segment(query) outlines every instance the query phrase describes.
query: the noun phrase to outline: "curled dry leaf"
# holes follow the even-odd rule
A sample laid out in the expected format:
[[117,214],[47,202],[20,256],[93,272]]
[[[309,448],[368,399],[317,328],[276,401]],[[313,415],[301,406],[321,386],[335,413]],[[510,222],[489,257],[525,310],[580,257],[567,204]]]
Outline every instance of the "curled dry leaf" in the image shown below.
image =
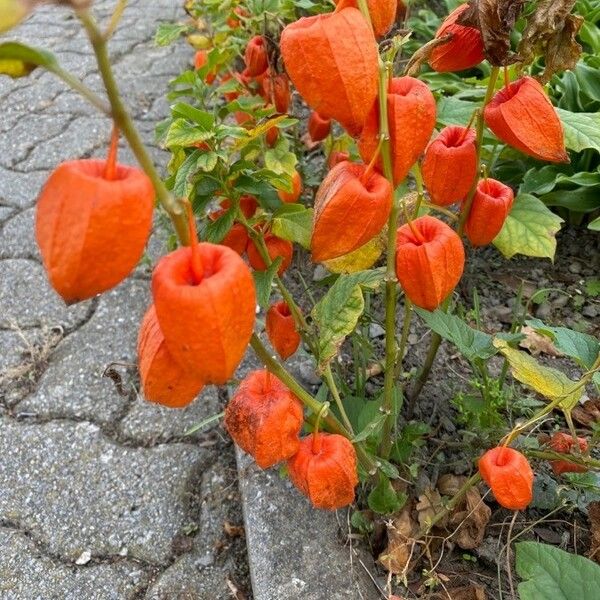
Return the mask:
[[[416,506],[418,520],[421,527],[427,527],[433,518],[444,509],[441,493],[436,489],[429,487],[419,496]],[[447,525],[447,517],[445,517],[436,526],[443,528]]]
[[[461,503],[450,513],[447,528],[453,530],[458,529],[452,539],[463,549],[472,549],[477,547],[482,543],[487,525],[491,516],[491,509],[483,502],[479,490],[475,487],[469,490]],[[465,477],[448,474],[440,477],[437,487],[440,493],[446,496],[454,496],[466,481]]]
[[593,502],[588,505],[588,517],[590,524],[591,532],[590,549],[587,555],[588,557],[598,563],[600,563],[600,502]]
[[396,518],[387,525],[388,537],[388,544],[386,548],[379,556],[378,561],[385,569],[394,574],[400,574],[405,573],[411,569],[414,564],[414,560],[418,553],[415,547],[417,542],[415,538],[418,532],[419,528],[412,516],[412,504],[407,504]]
[[572,417],[575,421],[584,426],[589,427],[593,424],[600,422],[600,398],[595,398],[586,401],[581,405],[575,407],[572,412]]
[[519,342],[519,346],[528,350],[532,355],[536,356],[543,353],[552,356],[562,356],[562,352],[558,351],[551,339],[544,335],[539,333],[528,325],[522,328],[521,332],[526,337]]
[[526,1],[524,0],[469,0],[469,6],[457,21],[458,24],[473,27],[480,31],[483,39],[485,56],[493,66],[506,66],[519,61],[518,56],[511,52],[510,43],[510,35]]
[[539,0],[533,13],[529,18],[518,48],[520,59],[524,64],[532,63],[536,55],[544,56],[545,63],[545,71],[538,77],[542,83],[546,83],[555,72],[574,68],[581,54],[582,48],[576,40],[576,36],[584,21],[582,17],[569,14],[575,4],[575,0]]

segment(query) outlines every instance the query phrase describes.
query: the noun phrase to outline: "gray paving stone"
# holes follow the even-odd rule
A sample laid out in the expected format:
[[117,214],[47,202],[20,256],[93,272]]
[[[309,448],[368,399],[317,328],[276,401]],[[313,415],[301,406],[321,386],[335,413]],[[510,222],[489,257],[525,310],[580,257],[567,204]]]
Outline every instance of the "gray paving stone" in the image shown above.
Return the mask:
[[111,362],[119,362],[134,365],[136,361],[136,345],[138,328],[149,301],[150,294],[148,282],[134,279],[129,279],[113,290],[101,296],[96,310],[90,320],[78,330],[67,337],[56,349],[35,393],[19,403],[19,411],[44,417],[59,415],[74,418],[84,418],[106,423],[112,421],[125,407],[127,399],[119,395],[112,380],[101,375]]
[[6,221],[0,230],[0,258],[34,258],[41,261],[38,247],[35,238],[35,227],[34,223],[35,213],[35,208],[32,207],[14,215],[13,217]]
[[15,210],[13,207],[8,206],[0,205],[0,225],[4,223],[9,218],[14,214]]
[[[139,397],[134,402],[125,418],[120,423],[120,430],[127,438],[145,442],[157,440],[166,440],[182,436],[193,426],[212,416],[217,415],[223,410],[222,403],[218,398],[217,389],[213,386],[207,386],[196,400],[183,409],[172,409],[148,402]],[[194,435],[191,439],[202,437],[210,430],[218,427],[218,422],[213,422]]]
[[16,172],[0,167],[0,201],[7,205],[19,208],[24,208],[32,206],[35,202],[40,191],[48,176],[47,171],[39,171],[27,173]]
[[90,301],[68,307],[49,285],[42,265],[35,261],[22,259],[0,260],[0,321],[0,328],[13,328],[15,324],[23,328],[36,327],[42,325],[53,327],[59,325],[68,329],[78,325],[86,318]]
[[21,362],[30,349],[39,342],[43,335],[41,329],[29,329],[21,332],[5,330],[0,330],[0,375],[5,371]]
[[97,426],[87,423],[53,422],[42,425],[21,423],[5,420],[0,429],[0,454],[3,458],[3,467],[0,471],[0,518],[28,531],[34,540],[65,560],[75,561],[87,550],[93,558],[127,555],[156,565],[167,565],[171,556],[173,539],[184,528],[194,524],[186,504],[188,479],[205,451],[187,444],[164,445],[149,449],[124,447],[115,444],[105,437]]
[[130,596],[138,591],[142,586],[144,573],[137,564],[123,561],[119,563],[81,566],[77,567],[58,563],[53,559],[40,554],[36,546],[19,531],[8,528],[0,530],[0,546],[3,550],[0,554],[0,597],[4,600],[23,600],[27,599],[60,600],[119,600]]

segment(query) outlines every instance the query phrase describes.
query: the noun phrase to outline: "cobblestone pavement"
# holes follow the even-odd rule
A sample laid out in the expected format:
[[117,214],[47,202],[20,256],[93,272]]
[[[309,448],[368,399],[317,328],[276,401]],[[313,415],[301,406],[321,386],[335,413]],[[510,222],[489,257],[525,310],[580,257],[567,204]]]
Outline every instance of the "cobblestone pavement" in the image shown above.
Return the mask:
[[[235,469],[232,448],[218,426],[190,437],[183,434],[191,425],[221,410],[223,402],[213,387],[187,409],[174,412],[145,403],[135,393],[134,369],[118,366],[124,391],[102,374],[109,363],[134,364],[137,328],[149,298],[149,271],[141,267],[121,286],[97,299],[67,308],[47,284],[33,236],[34,201],[49,171],[63,159],[104,155],[110,133],[110,123],[49,73],[35,71],[31,77],[17,80],[0,77],[0,457],[0,599],[123,599],[127,598],[216,600],[231,597],[230,586],[247,587],[247,569]],[[152,141],[155,123],[166,115],[165,91],[168,80],[191,60],[191,51],[183,44],[157,49],[152,42],[157,23],[178,17],[179,0],[131,0],[110,47],[117,77],[145,140]],[[96,90],[100,83],[91,51],[78,23],[67,10],[46,7],[8,36],[53,49],[62,65]],[[96,0],[95,8],[100,19],[108,16],[115,0]],[[122,148],[121,161],[134,163],[129,150]],[[153,147],[156,160],[164,164],[165,156]],[[157,234],[149,247],[161,250]]]

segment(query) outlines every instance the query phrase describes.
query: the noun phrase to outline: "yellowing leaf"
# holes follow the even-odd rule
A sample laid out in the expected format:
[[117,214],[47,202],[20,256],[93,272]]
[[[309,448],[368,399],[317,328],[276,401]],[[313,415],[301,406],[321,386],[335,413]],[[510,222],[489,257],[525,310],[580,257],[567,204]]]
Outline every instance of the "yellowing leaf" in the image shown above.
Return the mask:
[[383,234],[376,237],[357,249],[347,254],[340,257],[328,260],[323,262],[324,266],[332,273],[353,273],[371,268],[380,257],[385,246],[385,238]]
[[26,17],[30,10],[27,2],[20,0],[0,0],[0,33],[4,32],[16,26]]
[[558,405],[561,409],[569,411],[577,404],[582,395],[583,387],[577,387],[577,382],[572,381],[562,372],[552,368],[541,365],[530,355],[510,347],[505,340],[494,339],[493,344],[507,358],[512,370],[513,377],[520,382],[529,387],[550,401],[562,398]]
[[42,66],[51,72],[59,67],[53,54],[45,50],[32,47],[16,42],[4,42],[0,44],[0,75],[7,75],[14,78],[28,75],[32,71],[38,66]]
[[519,194],[516,198],[511,211],[506,220],[502,229],[493,242],[498,249],[506,258],[510,258],[516,254],[522,254],[526,256],[554,258],[556,247],[555,234],[559,231],[562,219],[553,213],[537,197],[527,194]]

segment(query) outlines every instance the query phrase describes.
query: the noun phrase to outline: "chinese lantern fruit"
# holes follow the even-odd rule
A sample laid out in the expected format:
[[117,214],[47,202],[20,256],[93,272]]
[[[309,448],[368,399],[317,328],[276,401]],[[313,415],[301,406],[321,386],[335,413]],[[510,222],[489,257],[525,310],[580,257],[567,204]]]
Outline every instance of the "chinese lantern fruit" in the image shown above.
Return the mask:
[[[270,234],[266,234],[264,239],[271,261],[273,261],[280,256],[282,260],[278,270],[278,275],[281,276],[287,269],[290,266],[293,255],[293,246],[291,242],[282,239]],[[253,241],[251,239],[247,247],[248,260],[252,268],[258,271],[265,271],[267,267]]]
[[299,436],[303,423],[303,410],[299,400],[277,377],[263,369],[249,373],[241,382],[226,408],[224,422],[229,433],[237,445],[253,457],[259,466],[265,469],[291,457],[298,451],[300,444]]
[[[561,432],[557,432],[553,434],[549,444],[551,449],[556,452],[566,454],[570,453],[575,445],[575,442],[572,435]],[[567,460],[552,460],[550,464],[555,475],[560,475],[567,472],[586,472],[587,468],[583,465],[576,464]],[[577,437],[577,443],[580,453],[584,453],[588,451],[588,443],[586,439]]]
[[320,262],[342,256],[364,245],[379,233],[388,219],[392,203],[392,189],[388,180],[375,170],[369,170],[365,165],[343,162],[337,165],[327,174],[318,191],[315,200],[311,246],[313,261]]
[[310,137],[313,142],[318,142],[324,140],[329,135],[331,128],[331,120],[323,117],[316,111],[312,111],[308,123],[308,132]]
[[152,279],[152,291],[158,319],[168,349],[173,357],[185,370],[196,374],[207,383],[224,384],[233,374],[244,354],[252,333],[255,317],[256,298],[253,278],[247,266],[237,253],[225,246],[206,243],[196,245],[201,267],[201,278],[194,273],[193,248],[181,248],[163,257],[156,266]]
[[457,126],[450,126],[443,129],[434,141],[430,143],[425,153],[422,166],[423,181],[430,195],[432,202],[440,206],[446,206],[462,200],[468,195],[477,174],[477,152],[475,142],[475,130]]
[[300,19],[287,26],[282,32],[280,46],[287,73],[298,91],[310,107],[324,117],[336,120],[352,135],[358,135],[377,96],[378,72],[378,53],[373,31],[359,11],[354,8],[345,8],[339,11]]
[[[204,50],[200,50],[196,52],[194,59],[194,69],[198,70],[204,67],[208,62],[208,53]],[[211,84],[215,81],[216,77],[216,72],[212,71],[207,74],[205,79],[207,84]]]
[[505,508],[512,510],[523,510],[529,505],[532,499],[534,474],[525,456],[512,448],[506,447],[497,447],[488,451],[479,459],[478,466],[482,478],[491,489],[498,503]]
[[288,76],[282,73],[274,75],[268,74],[263,81],[264,96],[267,102],[270,102],[274,105],[277,112],[285,115],[288,111],[291,99],[291,93]]
[[261,36],[254,36],[247,44],[244,55],[244,60],[246,67],[247,74],[253,77],[260,75],[266,71],[268,67],[268,62],[267,47],[265,39]]
[[[426,147],[434,130],[436,119],[436,105],[434,97],[425,83],[412,77],[403,77],[391,79],[387,101],[394,182],[397,185],[403,180]],[[370,163],[379,146],[379,107],[373,103],[358,142],[360,154],[365,163]],[[380,156],[376,164],[379,171],[383,173],[383,164]]]
[[[367,0],[367,4],[372,25],[376,36],[383,37],[392,27],[395,21],[398,4],[398,0]],[[348,7],[358,8],[358,4],[357,0],[334,0],[338,10]]]
[[525,76],[510,84],[498,92],[484,109],[485,123],[500,140],[528,155],[547,162],[568,162],[569,158],[565,150],[563,128],[556,112],[540,83],[532,77]]
[[332,151],[329,156],[327,162],[328,168],[331,170],[335,166],[341,162],[348,161],[350,158],[350,153],[345,151]]
[[41,191],[36,208],[36,235],[44,266],[52,286],[68,304],[87,299],[112,288],[122,281],[134,268],[142,256],[151,228],[154,197],[154,189],[148,177],[138,168],[115,164],[111,178],[107,178],[108,161],[88,159],[64,162],[55,169]]
[[476,28],[459,24],[457,21],[469,6],[465,3],[456,8],[444,21],[437,32],[435,37],[439,39],[447,35],[453,36],[449,41],[434,48],[429,59],[429,63],[434,70],[440,72],[452,72],[464,70],[476,66],[484,60],[484,45],[480,31]]
[[292,191],[288,192],[284,190],[279,190],[278,195],[281,201],[285,203],[297,203],[302,193],[303,189],[302,179],[298,171],[294,171],[292,175]]
[[[258,207],[258,203],[257,199],[253,196],[249,195],[242,195],[239,200],[239,206],[242,213],[247,220],[253,217]],[[231,206],[231,202],[228,198],[220,202],[220,206],[224,209],[229,209]]]
[[399,281],[407,297],[417,306],[433,312],[450,294],[459,281],[463,273],[465,256],[464,249],[461,239],[454,230],[440,220],[430,216],[423,216],[400,227],[397,232],[396,273]]
[[346,506],[353,502],[355,494],[354,490],[358,483],[355,451],[350,441],[341,435],[324,433],[319,433],[302,439],[299,450],[288,462],[288,470],[291,481],[312,503],[317,508],[335,510]]
[[500,232],[513,204],[514,196],[512,189],[504,184],[494,179],[487,178],[479,181],[465,226],[465,233],[473,246],[482,246],[491,243]]
[[271,305],[267,313],[265,326],[267,335],[272,346],[283,360],[285,360],[294,354],[299,347],[301,339],[296,327],[294,319],[290,309],[285,301],[280,301]]
[[178,408],[186,406],[196,398],[202,389],[203,381],[195,375],[183,369],[172,357],[166,347],[163,335],[158,322],[154,305],[150,305],[143,319],[138,338],[138,344],[137,348],[140,374],[143,395],[146,400],[164,405],[173,408]]

